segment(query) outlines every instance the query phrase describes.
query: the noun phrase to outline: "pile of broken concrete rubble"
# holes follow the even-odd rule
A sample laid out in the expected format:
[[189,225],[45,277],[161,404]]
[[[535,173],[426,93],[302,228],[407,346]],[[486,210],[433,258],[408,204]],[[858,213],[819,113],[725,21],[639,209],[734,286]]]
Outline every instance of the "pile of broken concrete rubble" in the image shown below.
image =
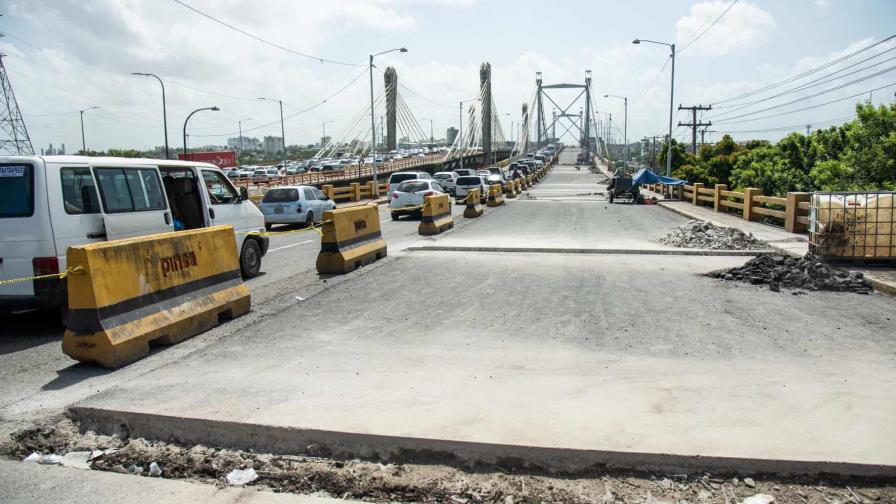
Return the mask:
[[800,259],[781,255],[761,255],[749,260],[744,266],[712,272],[709,276],[725,280],[746,282],[756,285],[768,285],[771,291],[780,291],[781,287],[814,291],[852,292],[862,294],[870,294],[874,286],[859,272],[850,272],[830,266],[820,261],[810,253]]
[[670,233],[659,239],[660,243],[677,248],[691,248],[721,250],[752,250],[767,249],[769,244],[756,238],[751,234],[746,234],[736,228],[720,227],[707,222],[696,220],[691,220],[673,229]]

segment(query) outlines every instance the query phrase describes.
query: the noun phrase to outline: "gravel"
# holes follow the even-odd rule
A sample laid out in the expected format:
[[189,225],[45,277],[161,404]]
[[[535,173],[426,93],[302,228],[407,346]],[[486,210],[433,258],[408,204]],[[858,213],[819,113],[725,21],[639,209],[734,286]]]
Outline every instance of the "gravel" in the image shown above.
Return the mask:
[[658,239],[660,243],[677,248],[692,248],[718,250],[753,250],[768,249],[768,244],[764,241],[760,240],[735,228],[720,227],[707,222],[696,220],[691,220],[673,229],[670,233]]
[[744,266],[712,272],[708,275],[723,280],[745,282],[756,285],[767,285],[771,291],[779,292],[781,288],[800,289],[811,291],[823,291],[852,292],[860,294],[871,294],[873,285],[859,272],[850,272],[825,264],[810,253],[800,259],[778,255],[761,255],[749,260]]

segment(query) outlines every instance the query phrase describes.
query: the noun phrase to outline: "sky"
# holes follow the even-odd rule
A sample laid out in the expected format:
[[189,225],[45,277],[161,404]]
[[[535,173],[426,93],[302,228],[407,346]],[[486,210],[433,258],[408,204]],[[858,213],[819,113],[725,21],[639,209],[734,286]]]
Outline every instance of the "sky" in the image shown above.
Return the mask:
[[[129,75],[133,72],[156,73],[166,84],[168,137],[172,150],[182,147],[184,118],[195,108],[217,106],[220,110],[194,114],[188,129],[190,146],[221,145],[237,133],[239,120],[246,136],[280,135],[279,106],[258,96],[282,100],[287,144],[319,142],[324,126],[330,136],[369,136],[370,81],[367,72],[368,54],[406,46],[407,53],[391,52],[375,58],[374,93],[383,94],[383,69],[393,65],[398,73],[399,94],[427,137],[431,122],[435,138],[444,137],[446,128],[459,124],[459,101],[479,96],[479,64],[491,63],[493,100],[507,138],[521,119],[521,106],[534,96],[536,72],[542,72],[544,84],[584,83],[585,71],[591,69],[593,102],[602,122],[612,113],[613,135],[621,140],[625,124],[623,100],[603,95],[628,96],[628,140],[663,134],[668,130],[671,67],[668,46],[631,43],[635,37],[676,44],[674,105],[715,104],[714,109],[701,114],[702,122],[713,120],[707,142],[729,131],[735,139],[778,139],[791,131],[843,122],[853,115],[856,99],[891,104],[896,88],[895,38],[821,72],[746,98],[725,100],[767,86],[896,35],[896,0],[797,0],[631,1],[377,0],[175,0],[0,0],[0,50],[35,149],[64,143],[70,153],[81,146],[80,109],[100,107],[85,113],[85,140],[89,149],[146,148],[163,144],[161,87],[154,79]],[[808,89],[774,95],[879,54]],[[574,101],[577,90],[551,90],[548,95],[562,108]],[[691,130],[676,125],[691,118],[676,109],[674,137],[689,140]],[[276,45],[269,45],[206,18],[187,5]],[[544,111],[548,117],[556,106],[545,99]],[[568,109],[578,114],[581,100]],[[817,105],[821,106],[794,113],[783,113]]]

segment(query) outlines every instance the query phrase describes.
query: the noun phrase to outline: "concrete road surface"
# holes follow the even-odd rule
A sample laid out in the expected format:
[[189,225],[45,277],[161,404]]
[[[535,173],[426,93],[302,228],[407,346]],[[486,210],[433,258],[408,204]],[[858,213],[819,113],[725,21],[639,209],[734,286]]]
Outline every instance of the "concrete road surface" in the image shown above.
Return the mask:
[[[334,281],[295,286],[255,306],[253,313],[200,337],[209,343],[188,354],[183,345],[161,352],[154,366],[143,361],[127,368],[114,386],[78,403],[74,410],[87,426],[167,439],[278,451],[300,451],[313,442],[347,454],[382,455],[401,449],[444,451],[465,462],[513,457],[558,469],[580,469],[597,463],[635,467],[817,471],[892,475],[896,464],[896,347],[892,298],[826,292],[799,296],[709,279],[701,273],[742,263],[744,258],[638,254],[615,255],[431,251],[401,252],[390,242],[390,258]],[[598,177],[561,165],[542,184],[558,201],[518,200],[440,237],[407,241],[417,248],[428,245],[525,243],[572,249],[609,243],[639,251],[657,247],[653,239],[683,220],[659,208],[571,200],[583,188],[597,187]]]

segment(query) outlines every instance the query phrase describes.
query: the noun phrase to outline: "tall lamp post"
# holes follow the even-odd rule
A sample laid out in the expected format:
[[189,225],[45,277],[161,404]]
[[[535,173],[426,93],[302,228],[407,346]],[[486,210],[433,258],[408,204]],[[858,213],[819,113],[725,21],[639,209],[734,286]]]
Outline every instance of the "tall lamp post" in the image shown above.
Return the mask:
[[84,118],[84,113],[91,110],[99,109],[101,107],[93,106],[86,109],[80,110],[80,118],[82,138],[82,152],[87,156],[86,141],[85,137]]
[[624,145],[623,168],[624,172],[627,168],[627,164],[629,155],[629,148],[627,140],[627,97],[615,95],[605,94],[604,97],[607,98],[616,98],[624,100],[624,105],[625,109],[624,116]]
[[425,118],[421,118],[422,121],[429,121],[430,123],[430,146],[431,148],[434,143],[433,122],[433,121],[434,120]]
[[188,122],[193,115],[201,111],[209,110],[213,111],[217,111],[221,110],[216,106],[211,107],[206,107],[197,109],[190,113],[187,117],[184,122],[183,131],[183,150],[184,160],[187,160],[187,128]]
[[672,132],[673,114],[674,92],[675,61],[676,47],[674,43],[671,44],[667,43],[643,39],[635,39],[632,44],[639,44],[643,42],[664,45],[670,47],[672,63],[671,69],[670,90],[669,124],[668,131],[668,142],[666,166],[666,176],[671,177],[672,165]]
[[326,124],[336,122],[332,120],[328,120],[330,121],[324,121],[323,120],[322,125],[321,149],[322,148],[324,147],[324,140],[326,137]]
[[243,149],[243,138],[241,124],[244,121],[248,121],[252,119],[250,116],[249,118],[245,118],[238,121],[239,137],[238,135],[239,145],[240,155],[242,155]]
[[375,186],[378,180],[378,176],[376,154],[376,147],[377,143],[376,138],[374,99],[373,75],[374,59],[377,56],[397,51],[404,53],[408,51],[405,47],[401,47],[369,55],[369,67],[370,89],[370,109],[371,131],[371,156],[373,172],[373,181]]
[[[480,98],[473,98],[475,99],[461,100],[459,103],[459,126],[458,135],[459,139],[458,146],[463,142],[463,104],[472,102],[476,101],[480,101]],[[460,161],[460,168],[463,168],[464,156],[465,155],[461,154]]]
[[285,130],[283,112],[282,100],[262,97],[259,97],[258,100],[265,101],[275,102],[279,104],[280,117],[281,121],[281,133],[283,161],[284,168],[286,164],[286,159],[287,153],[285,137]]
[[158,80],[161,86],[162,92],[163,118],[163,123],[165,146],[165,158],[170,159],[167,125],[166,99],[165,94],[165,89],[163,81],[156,75],[151,73],[146,73],[132,72],[131,75],[140,76],[153,77]]

